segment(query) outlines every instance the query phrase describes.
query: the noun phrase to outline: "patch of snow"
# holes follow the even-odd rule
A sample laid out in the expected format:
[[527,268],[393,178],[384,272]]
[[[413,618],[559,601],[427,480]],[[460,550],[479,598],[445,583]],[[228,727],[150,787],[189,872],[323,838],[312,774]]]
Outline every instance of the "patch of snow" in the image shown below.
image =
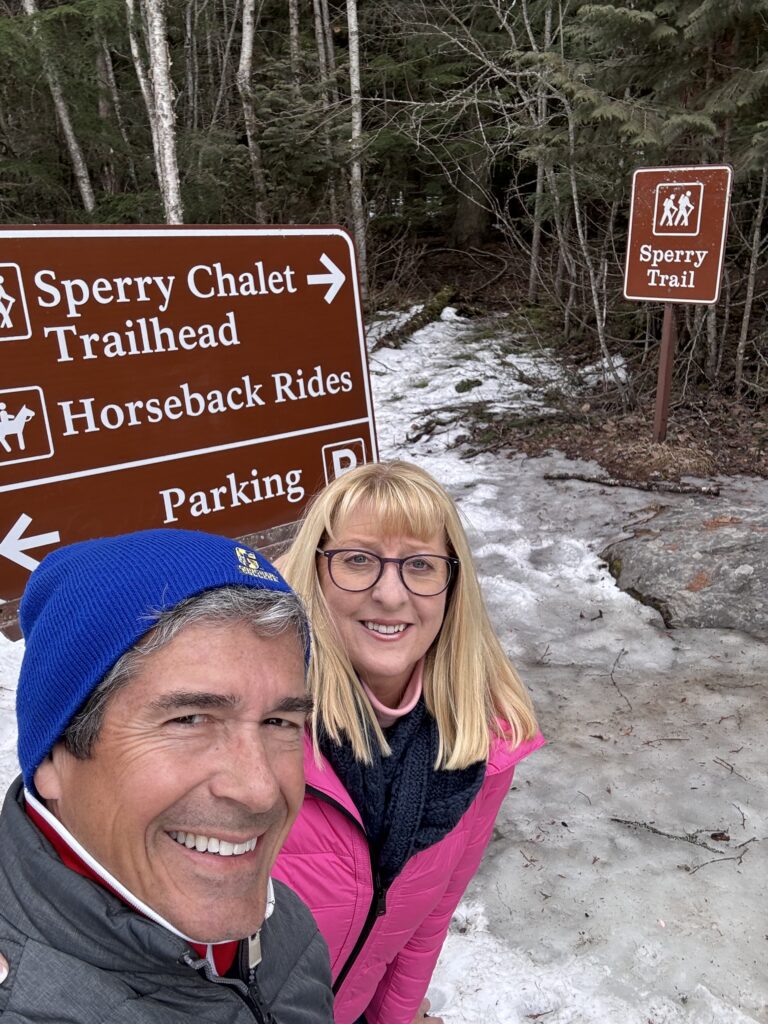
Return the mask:
[[597,363],[581,368],[580,375],[582,382],[589,387],[605,382],[609,383],[617,378],[624,384],[628,380],[629,370],[627,361],[623,356],[615,354],[610,356],[610,366],[607,359],[603,359]]
[[439,319],[443,322],[467,322],[466,318],[462,317],[454,307],[447,306],[442,311]]
[[639,948],[635,955],[651,964],[647,982],[630,987],[622,977],[617,977],[609,960],[589,950],[586,938],[584,950],[556,961],[543,961],[531,950],[515,948],[489,934],[482,916],[462,905],[455,916],[460,921],[470,916],[471,927],[452,927],[442,952],[436,979],[428,991],[433,1014],[442,1016],[446,1024],[464,1024],[472,1019],[490,1024],[524,1024],[538,1020],[561,1024],[583,1024],[588,1021],[624,1024],[685,1024],[690,1021],[707,1024],[728,1020],[729,1024],[756,1024],[756,1019],[724,1003],[701,983],[673,998],[654,994],[654,975],[664,967],[663,946]]
[[11,780],[17,775],[19,770],[16,749],[17,732],[15,718],[15,696],[16,684],[23,654],[23,641],[11,642],[0,634],[0,792],[4,793]]

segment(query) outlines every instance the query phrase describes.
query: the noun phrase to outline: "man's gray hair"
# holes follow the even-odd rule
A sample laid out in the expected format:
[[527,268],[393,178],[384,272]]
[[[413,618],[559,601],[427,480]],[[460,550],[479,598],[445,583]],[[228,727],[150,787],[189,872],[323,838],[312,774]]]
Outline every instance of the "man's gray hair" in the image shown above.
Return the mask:
[[149,632],[121,656],[69,723],[62,737],[66,750],[78,759],[88,759],[99,735],[107,705],[118,689],[124,685],[136,674],[145,658],[157,652],[169,644],[182,629],[199,622],[242,622],[248,625],[258,637],[272,638],[287,632],[293,633],[303,652],[308,651],[310,634],[308,620],[300,599],[293,593],[230,586],[210,590],[186,599],[171,609],[150,617]]

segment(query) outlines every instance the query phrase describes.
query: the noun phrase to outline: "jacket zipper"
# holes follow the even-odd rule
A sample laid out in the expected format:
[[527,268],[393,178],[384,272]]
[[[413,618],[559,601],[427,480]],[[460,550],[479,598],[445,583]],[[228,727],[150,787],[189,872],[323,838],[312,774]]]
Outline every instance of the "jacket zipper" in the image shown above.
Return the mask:
[[382,885],[378,869],[374,859],[374,853],[364,829],[360,822],[341,804],[332,797],[311,785],[307,785],[305,790],[314,796],[332,806],[355,825],[365,836],[371,862],[371,872],[373,884],[373,894],[366,919],[352,951],[342,967],[333,984],[333,994],[337,994],[361,952],[378,918],[386,915],[386,900],[388,888]]
[[[276,1024],[275,1018],[264,1002],[256,978],[256,970],[248,966],[248,942],[244,940],[238,953],[241,978],[230,978],[214,975],[207,960],[200,958],[195,959],[189,951],[183,955],[182,960],[188,966],[204,975],[208,981],[217,984],[222,984],[235,990],[252,1013],[255,1020],[260,1024]],[[247,981],[240,980],[247,977]]]
[[239,951],[241,976],[247,978],[248,998],[257,1015],[257,1019],[265,1024],[277,1024],[270,1010],[265,1004],[259,988],[256,973],[256,966],[250,966],[250,953],[248,940],[243,940]]

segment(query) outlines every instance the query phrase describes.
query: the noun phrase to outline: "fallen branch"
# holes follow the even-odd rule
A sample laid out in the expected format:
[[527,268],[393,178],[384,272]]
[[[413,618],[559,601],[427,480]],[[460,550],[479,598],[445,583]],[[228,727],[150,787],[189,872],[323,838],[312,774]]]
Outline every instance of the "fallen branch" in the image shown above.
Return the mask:
[[544,480],[557,481],[574,480],[606,486],[631,488],[646,491],[658,491],[685,494],[694,494],[712,497],[718,497],[721,489],[716,485],[696,485],[670,481],[636,481],[619,478],[605,477],[559,471],[551,473],[544,474]]
[[702,863],[692,868],[687,869],[692,875],[705,866],[723,861],[737,861],[740,866],[744,857],[748,851],[747,847],[749,843],[757,841],[756,837],[752,837],[751,839],[740,845],[736,849],[742,849],[741,853],[734,856],[719,857]]
[[[612,822],[618,823],[629,827],[640,828],[648,831],[655,835],[675,840],[687,842],[705,849],[709,852],[716,853],[720,853],[719,850],[708,845],[698,838],[698,832],[680,835],[663,831],[656,828],[644,822],[615,818],[610,818]],[[712,832],[714,829],[704,829],[698,831]]]
[[633,709],[632,705],[621,689],[616,681],[614,674],[615,671],[618,667],[620,659],[628,652],[622,648],[616,658],[610,671],[610,678],[614,687],[622,698],[626,703],[631,712]]
[[748,781],[745,776],[738,772],[732,764],[719,757],[715,757],[713,762],[729,770],[730,774],[734,774],[743,780]]
[[664,742],[689,742],[689,737],[661,737],[654,739],[650,739],[643,741],[644,745],[652,745]]

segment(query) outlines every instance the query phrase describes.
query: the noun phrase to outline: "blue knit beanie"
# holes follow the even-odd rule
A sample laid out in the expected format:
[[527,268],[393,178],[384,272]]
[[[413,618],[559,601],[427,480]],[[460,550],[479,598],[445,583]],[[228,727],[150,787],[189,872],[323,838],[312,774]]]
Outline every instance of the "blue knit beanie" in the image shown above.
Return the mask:
[[254,550],[229,539],[200,532],[172,529],[158,529],[76,543],[56,550],[44,558],[31,575],[20,604],[19,619],[26,643],[17,690],[18,755],[26,787],[34,792],[33,775],[80,708],[118,659],[152,628],[158,613],[169,610],[185,599],[211,589],[234,586],[288,593],[293,592],[275,568]]

